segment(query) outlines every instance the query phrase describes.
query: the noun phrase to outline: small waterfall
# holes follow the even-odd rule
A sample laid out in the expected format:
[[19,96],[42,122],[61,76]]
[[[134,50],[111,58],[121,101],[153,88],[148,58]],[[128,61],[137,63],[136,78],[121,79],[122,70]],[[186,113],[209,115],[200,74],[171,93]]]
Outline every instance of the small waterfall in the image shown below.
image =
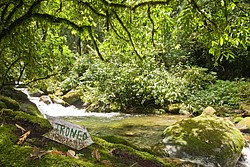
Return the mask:
[[45,116],[45,114],[51,116],[56,116],[54,117],[61,116],[87,116],[106,117],[111,117],[116,116],[121,114],[119,113],[113,113],[115,112],[110,113],[106,113],[90,112],[86,112],[86,110],[84,109],[77,109],[76,107],[72,106],[65,107],[60,104],[53,103],[47,104],[41,101],[39,97],[35,97],[31,96],[30,95],[27,89],[23,88],[18,88],[18,90],[20,90],[25,93],[28,97],[29,100],[35,104],[41,113]]

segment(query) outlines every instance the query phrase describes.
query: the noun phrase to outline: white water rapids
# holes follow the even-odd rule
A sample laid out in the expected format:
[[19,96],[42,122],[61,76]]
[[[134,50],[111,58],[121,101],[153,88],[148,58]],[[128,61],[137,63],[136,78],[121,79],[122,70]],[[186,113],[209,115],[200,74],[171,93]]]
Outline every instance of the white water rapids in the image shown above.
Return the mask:
[[39,110],[44,116],[46,115],[58,117],[59,116],[87,116],[106,117],[111,117],[119,115],[119,113],[106,113],[90,112],[86,112],[86,110],[84,109],[77,109],[76,107],[72,106],[65,107],[60,104],[52,103],[52,102],[49,104],[48,105],[41,101],[39,97],[36,97],[30,96],[28,91],[26,90],[28,89],[23,89],[19,88],[18,90],[20,90],[25,93],[28,97],[29,100],[35,104]]
[[[118,113],[104,113],[90,112],[86,112],[86,110],[84,109],[77,109],[76,107],[72,106],[65,107],[60,104],[56,104],[54,103],[48,104],[48,105],[41,101],[39,97],[34,97],[30,96],[28,91],[26,90],[28,89],[23,89],[19,88],[18,90],[20,90],[26,94],[27,94],[29,100],[35,104],[37,104],[36,105],[41,113],[45,116],[46,115],[58,117],[59,116],[84,116],[89,117],[87,116],[104,117],[109,118],[120,115],[122,114]],[[235,166],[238,167],[250,167],[250,145],[247,145],[249,146],[243,148],[242,153],[243,156],[244,154],[244,159],[239,161],[239,163]]]

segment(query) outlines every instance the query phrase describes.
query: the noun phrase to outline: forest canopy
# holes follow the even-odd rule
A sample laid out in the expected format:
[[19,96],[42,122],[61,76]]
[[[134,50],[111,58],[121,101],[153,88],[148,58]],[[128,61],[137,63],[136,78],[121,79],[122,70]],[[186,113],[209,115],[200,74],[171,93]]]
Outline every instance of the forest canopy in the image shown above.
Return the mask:
[[[215,83],[216,74],[211,71],[216,71],[220,79],[229,79],[249,77],[249,66],[250,60],[249,56],[250,34],[250,4],[248,0],[218,0],[214,1],[202,0],[185,0],[181,1],[171,0],[55,0],[1,0],[0,5],[0,90],[6,86],[15,84],[36,85],[39,89],[55,91],[59,87],[65,92],[79,86],[86,90],[91,90],[92,99],[96,98],[100,101],[116,102],[121,106],[132,106],[140,104],[149,104],[153,103],[162,106],[170,103],[183,102],[194,87],[201,91],[210,83]],[[96,94],[104,94],[97,98]],[[43,82],[44,78],[48,81]],[[105,96],[105,100],[101,100]]]

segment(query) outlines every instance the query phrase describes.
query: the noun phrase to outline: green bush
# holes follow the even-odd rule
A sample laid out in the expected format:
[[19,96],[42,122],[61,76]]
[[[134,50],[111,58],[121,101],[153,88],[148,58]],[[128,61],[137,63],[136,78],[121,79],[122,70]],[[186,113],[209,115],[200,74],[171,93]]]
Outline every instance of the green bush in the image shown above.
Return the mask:
[[161,64],[157,62],[154,58],[149,58],[142,62],[133,60],[123,63],[115,61],[109,63],[97,62],[91,65],[87,71],[82,75],[81,79],[82,86],[85,91],[83,100],[92,103],[97,101],[100,108],[112,110],[111,106],[118,105],[121,110],[126,110],[130,108],[137,108],[151,106],[158,108],[166,108],[169,104],[176,103],[181,103],[185,101],[189,95],[189,94],[201,89],[211,83],[215,82],[216,77],[214,73],[208,73],[206,68],[193,67],[181,65],[177,65],[167,69],[163,63]]
[[203,89],[199,91],[197,91],[192,94],[190,92],[190,95],[184,103],[186,104],[186,108],[190,111],[195,112],[202,111],[205,107],[210,106],[225,106],[231,108],[238,108],[240,103],[241,102],[247,100],[247,97],[249,97],[249,86],[250,86],[249,82],[243,81],[230,81],[226,80],[226,81],[221,80],[217,80],[214,84],[211,84],[207,86]]
[[91,104],[88,108],[89,111],[103,111],[107,112],[112,111],[136,111],[129,109],[154,108],[168,110],[170,104],[178,104],[181,108],[181,110],[186,110],[190,112],[196,112],[201,111],[207,106],[224,106],[232,108],[238,108],[239,103],[249,97],[249,92],[247,93],[249,82],[243,81],[228,81],[216,80],[217,77],[215,72],[208,71],[208,69],[195,66],[183,65],[180,63],[170,65],[171,63],[166,65],[166,62],[161,62],[156,58],[148,57],[141,61],[134,59],[126,59],[123,57],[111,57],[107,63],[99,60],[92,61],[88,60],[84,61],[78,61],[74,69],[72,69],[72,75],[61,83],[62,89],[68,89],[80,86],[83,93],[81,100],[90,104]]

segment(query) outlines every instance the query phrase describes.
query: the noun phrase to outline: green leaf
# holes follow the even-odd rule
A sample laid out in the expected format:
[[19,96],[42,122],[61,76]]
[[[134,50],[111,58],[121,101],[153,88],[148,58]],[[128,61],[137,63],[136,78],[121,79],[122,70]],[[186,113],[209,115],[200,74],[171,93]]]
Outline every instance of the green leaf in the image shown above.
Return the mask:
[[214,55],[215,53],[215,47],[214,49],[213,47],[209,49],[209,54],[210,54]]
[[221,47],[223,44],[224,40],[222,36],[220,36],[220,41],[219,42]]

